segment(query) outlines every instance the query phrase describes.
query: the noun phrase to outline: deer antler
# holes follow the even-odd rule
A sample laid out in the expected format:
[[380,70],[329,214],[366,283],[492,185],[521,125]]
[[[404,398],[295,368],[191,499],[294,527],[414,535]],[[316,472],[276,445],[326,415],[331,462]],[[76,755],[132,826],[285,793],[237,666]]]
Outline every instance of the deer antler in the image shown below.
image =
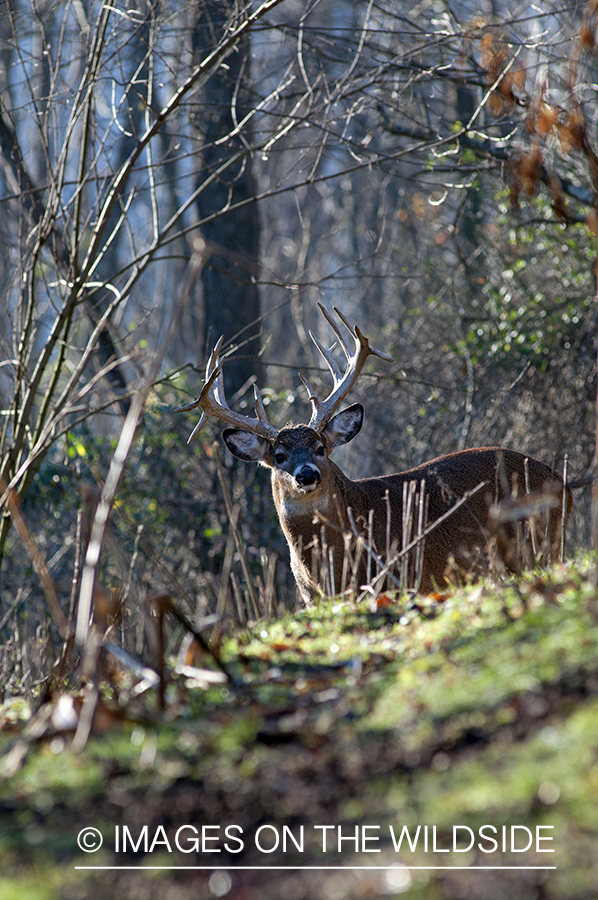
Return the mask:
[[208,360],[204,385],[198,399],[191,403],[176,409],[175,412],[180,412],[193,410],[199,406],[202,411],[201,417],[188,438],[188,444],[194,439],[211,415],[237,428],[257,435],[271,441],[276,439],[278,432],[270,423],[256,385],[254,383],[254,390],[256,418],[245,416],[230,409],[225,397],[222,368],[224,362],[218,357],[224,337],[220,337]]
[[314,393],[308,382],[300,372],[300,377],[309,394],[309,398],[313,408],[309,426],[318,432],[322,430],[355,383],[368,356],[373,355],[387,361],[394,362],[393,358],[369,346],[368,338],[363,335],[357,326],[352,327],[344,315],[334,306],[334,311],[353,339],[353,346],[330,315],[321,304],[317,304],[321,312],[334,331],[347,360],[347,366],[343,375],[332,355],[336,342],[328,349],[324,348],[312,332],[309,332],[313,342],[325,361],[333,377],[333,389],[325,399],[320,401]]

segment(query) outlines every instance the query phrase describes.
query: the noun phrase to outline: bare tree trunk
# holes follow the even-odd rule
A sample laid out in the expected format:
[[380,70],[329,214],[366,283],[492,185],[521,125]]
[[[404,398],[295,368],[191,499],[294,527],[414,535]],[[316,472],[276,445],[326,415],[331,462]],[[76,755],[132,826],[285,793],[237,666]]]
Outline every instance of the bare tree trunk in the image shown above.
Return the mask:
[[[598,550],[598,336],[597,338],[596,345],[597,357],[597,379],[596,396],[595,419],[595,437],[594,454],[592,468],[591,512],[591,548],[594,552]],[[597,563],[594,578],[596,583],[598,583],[598,561]],[[598,306],[598,291],[595,298],[596,303]]]
[[[237,343],[242,343],[239,353],[227,363],[225,376],[229,393],[234,394],[256,371],[256,358],[261,343],[256,335],[259,325],[252,325],[260,316],[260,300],[257,284],[260,231],[257,203],[251,203],[241,208],[221,215],[202,227],[202,233],[207,242],[217,246],[203,272],[204,316],[204,334],[198,337],[199,356],[223,334],[226,341],[237,337]],[[249,38],[239,41],[238,51],[228,57],[226,67],[219,68],[204,89],[198,125],[206,145],[202,154],[205,170],[202,179],[244,146],[241,137],[236,136],[221,144],[216,143],[235,128],[234,115],[239,122],[245,114],[251,85],[249,43]],[[198,198],[198,215],[203,219],[255,195],[256,190],[249,156],[213,182]],[[206,0],[194,32],[194,47],[201,56],[210,51],[221,36],[222,30],[228,21],[223,3],[218,0]],[[222,256],[216,248],[222,248]]]

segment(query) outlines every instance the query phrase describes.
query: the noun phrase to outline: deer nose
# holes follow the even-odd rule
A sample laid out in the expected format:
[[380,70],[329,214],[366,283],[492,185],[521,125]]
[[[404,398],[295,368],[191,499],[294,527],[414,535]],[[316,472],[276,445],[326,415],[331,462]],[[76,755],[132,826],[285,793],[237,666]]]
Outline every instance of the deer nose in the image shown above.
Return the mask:
[[319,483],[321,479],[320,472],[315,468],[305,464],[295,475],[296,482],[303,486],[307,486]]

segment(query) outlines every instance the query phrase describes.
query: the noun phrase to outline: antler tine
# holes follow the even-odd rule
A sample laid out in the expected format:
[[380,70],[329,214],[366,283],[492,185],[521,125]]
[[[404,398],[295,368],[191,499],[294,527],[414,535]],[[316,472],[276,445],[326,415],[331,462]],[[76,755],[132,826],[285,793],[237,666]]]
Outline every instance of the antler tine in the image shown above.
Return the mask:
[[[337,324],[322,304],[318,303],[319,308],[324,317],[335,333],[347,359],[351,358],[351,347],[347,341],[346,336],[342,333]],[[335,307],[333,308],[351,335],[355,337],[354,329],[352,328],[342,313]]]
[[[369,355],[373,355],[385,361],[394,362],[394,358],[383,352],[369,346],[369,342],[368,344]],[[364,337],[360,330],[358,326],[355,326],[355,330],[356,334],[360,341],[368,341],[368,339]]]
[[[204,388],[212,384],[217,380],[222,369],[222,363],[218,355],[223,339],[223,335],[215,345],[208,359],[205,376],[204,384]],[[201,405],[201,393],[198,399],[173,410],[174,413],[191,411]],[[203,425],[205,423],[206,417],[203,412],[200,421],[195,427],[187,443],[189,443]],[[219,385],[223,387],[221,377]],[[222,405],[227,406],[225,399]],[[222,389],[221,394],[225,394]]]
[[228,424],[240,429],[257,435],[271,441],[276,439],[278,432],[269,421],[262,401],[256,386],[254,387],[256,418],[243,415],[230,409],[225,395],[223,375],[223,361],[218,356],[224,339],[221,337],[210,354],[206,368],[206,378],[199,397],[196,401],[179,408],[174,412],[188,411],[201,406],[202,412],[200,419],[189,436],[188,444],[194,439],[211,415]]
[[351,349],[346,338],[341,332],[338,326],[322,305],[318,304],[326,320],[330,324],[338,338],[347,359],[347,366],[343,375],[332,357],[331,350],[327,350],[312,336],[315,344],[327,363],[333,377],[333,387],[330,393],[324,400],[320,401],[311,390],[305,379],[301,378],[310,393],[310,401],[312,405],[312,414],[309,426],[317,431],[321,431],[356,382],[368,356],[374,355],[387,361],[393,361],[391,357],[380,351],[370,348],[368,338],[364,336],[357,326],[352,327],[344,315],[334,306],[334,310],[340,320],[353,338],[354,345]]
[[276,437],[278,433],[269,422],[265,408],[257,386],[254,382],[253,388],[254,390],[254,399],[256,415],[257,419],[269,432],[273,432],[273,436]]
[[208,359],[206,367],[205,384],[212,383],[214,386],[214,397],[219,405],[226,409],[230,409],[225,396],[223,376],[223,361],[219,356],[224,337],[225,336],[221,336],[215,345]]
[[322,345],[314,334],[310,331],[309,333],[312,341],[326,362],[331,373],[335,379],[342,379],[342,374],[332,354],[332,352],[336,346],[336,341],[328,350]]
[[[357,325],[352,327],[342,312],[336,307],[332,307],[350,333],[355,337],[359,338],[359,340],[368,340],[363,335]],[[373,355],[386,361],[394,362],[394,358],[393,358],[379,350],[369,347],[369,355]]]
[[308,394],[308,402],[312,402],[317,401],[313,389],[310,384],[306,377],[300,372],[298,372],[298,376],[306,389]]
[[[190,411],[201,405],[202,410],[200,419],[193,429],[187,441],[187,445],[192,442],[208,420],[210,412],[204,408],[206,396],[211,391],[218,379],[222,377],[222,365],[215,355],[213,351],[208,361],[206,369],[206,379],[199,398],[193,402],[178,408],[173,411],[178,412]],[[217,364],[215,368],[212,366],[215,361]]]
[[[200,419],[193,429],[187,440],[187,445],[189,445],[195,438],[199,432],[203,427],[209,417],[206,412],[202,411]],[[175,412],[182,411],[180,410],[175,410]]]
[[224,336],[221,336],[216,343],[210,354],[206,365],[205,376],[205,383],[209,380],[217,368],[221,367],[222,361],[219,355]]

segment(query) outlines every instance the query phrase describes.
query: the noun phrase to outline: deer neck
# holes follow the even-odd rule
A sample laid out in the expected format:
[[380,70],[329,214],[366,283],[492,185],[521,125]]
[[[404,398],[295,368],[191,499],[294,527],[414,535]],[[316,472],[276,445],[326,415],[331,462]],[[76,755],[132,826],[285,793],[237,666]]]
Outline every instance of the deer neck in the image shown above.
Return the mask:
[[345,527],[347,500],[351,483],[338,467],[330,460],[319,486],[311,492],[298,491],[284,475],[274,470],[272,474],[272,491],[274,501],[285,536],[291,542],[295,543],[299,534],[304,542],[320,532],[321,524],[314,520],[320,518],[330,521],[339,526]]
[[328,547],[334,546],[334,557],[342,561],[343,547],[342,532],[347,531],[348,523],[346,510],[349,503],[351,483],[337,466],[329,461],[326,471],[318,488],[311,492],[302,493],[292,489],[285,477],[274,470],[272,474],[272,492],[280,523],[289,547],[293,574],[304,602],[309,605],[312,597],[320,592],[318,585],[312,580],[312,552],[321,539],[322,527],[329,523],[334,526],[326,530]]

